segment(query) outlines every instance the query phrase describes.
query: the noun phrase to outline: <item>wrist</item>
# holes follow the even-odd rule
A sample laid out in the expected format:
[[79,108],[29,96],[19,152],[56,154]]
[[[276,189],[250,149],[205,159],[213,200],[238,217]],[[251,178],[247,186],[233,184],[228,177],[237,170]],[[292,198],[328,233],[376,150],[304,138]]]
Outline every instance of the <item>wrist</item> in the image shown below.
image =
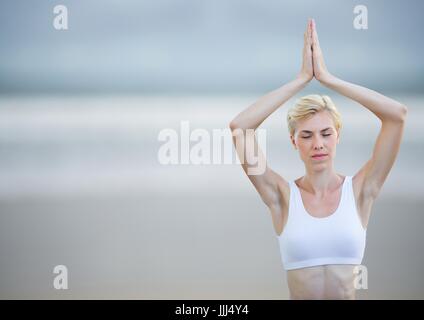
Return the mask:
[[324,85],[327,86],[331,85],[336,79],[336,77],[329,73],[327,73],[322,76],[319,77],[318,81]]
[[312,77],[308,77],[307,75],[302,74],[298,74],[295,79],[295,80],[299,82],[300,84],[305,85],[312,80]]

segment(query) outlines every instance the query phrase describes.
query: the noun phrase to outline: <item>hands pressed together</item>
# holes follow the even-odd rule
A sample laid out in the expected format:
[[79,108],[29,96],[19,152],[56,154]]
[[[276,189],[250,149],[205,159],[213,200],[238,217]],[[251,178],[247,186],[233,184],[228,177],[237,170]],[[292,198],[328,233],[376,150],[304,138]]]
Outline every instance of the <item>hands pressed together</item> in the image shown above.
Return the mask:
[[309,82],[314,77],[319,81],[324,83],[330,79],[331,75],[328,71],[324,61],[323,55],[321,50],[317,33],[314,19],[308,19],[307,29],[304,34],[304,38],[303,59],[302,67],[298,77],[307,82]]

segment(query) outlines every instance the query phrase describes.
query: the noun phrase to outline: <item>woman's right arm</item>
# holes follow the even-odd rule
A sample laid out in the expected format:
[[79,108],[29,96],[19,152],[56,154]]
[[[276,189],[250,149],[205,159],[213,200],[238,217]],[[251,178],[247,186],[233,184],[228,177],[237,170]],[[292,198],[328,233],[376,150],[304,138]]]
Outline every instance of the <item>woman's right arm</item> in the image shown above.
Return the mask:
[[[281,201],[281,193],[279,188],[282,184],[288,186],[286,181],[278,174],[268,167],[265,156],[259,146],[254,132],[265,119],[297,92],[303,88],[306,84],[305,80],[298,78],[279,88],[269,93],[262,97],[255,103],[235,117],[230,123],[229,126],[232,132],[234,144],[243,169],[267,206],[271,208],[280,207]],[[265,168],[261,172],[257,174],[259,168]],[[257,155],[255,155],[255,150],[257,150]]]
[[230,128],[233,129],[239,128],[244,130],[247,129],[251,129],[256,130],[265,119],[299,91],[304,88],[309,81],[300,75],[293,80],[279,88],[266,94],[253,104],[236,116],[230,123]]
[[[311,23],[309,19],[307,29],[304,35],[303,63],[300,73],[295,79],[275,90],[270,92],[262,97],[257,101],[239,114],[230,122],[229,126],[233,134],[233,141],[243,169],[266,205],[270,208],[272,212],[277,211],[281,208],[282,201],[281,194],[281,188],[288,188],[288,182],[267,166],[265,157],[257,142],[255,135],[250,133],[255,131],[263,121],[289,99],[306,86],[309,81],[313,78],[312,53],[311,46],[312,42]],[[257,168],[265,168],[258,175]],[[254,150],[257,150],[257,159],[255,159]],[[254,164],[252,160],[256,160]]]

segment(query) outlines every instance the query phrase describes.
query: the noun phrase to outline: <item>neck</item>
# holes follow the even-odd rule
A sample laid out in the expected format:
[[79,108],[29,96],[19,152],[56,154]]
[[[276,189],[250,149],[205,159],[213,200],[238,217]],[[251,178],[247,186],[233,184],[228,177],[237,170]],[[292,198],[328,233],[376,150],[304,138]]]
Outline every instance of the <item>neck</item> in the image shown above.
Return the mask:
[[327,193],[328,193],[335,189],[339,186],[342,179],[335,171],[333,168],[325,168],[327,169],[317,171],[315,170],[307,169],[306,175],[301,179],[303,185],[307,191],[319,197],[325,197]]

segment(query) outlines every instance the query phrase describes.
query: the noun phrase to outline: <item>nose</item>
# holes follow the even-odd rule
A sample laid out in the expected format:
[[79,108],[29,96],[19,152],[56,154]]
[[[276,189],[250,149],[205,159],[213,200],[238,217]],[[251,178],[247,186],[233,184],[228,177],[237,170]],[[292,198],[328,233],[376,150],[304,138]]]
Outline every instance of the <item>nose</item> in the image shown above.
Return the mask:
[[313,146],[314,150],[319,150],[323,149],[323,144],[321,139],[319,138],[313,138]]

